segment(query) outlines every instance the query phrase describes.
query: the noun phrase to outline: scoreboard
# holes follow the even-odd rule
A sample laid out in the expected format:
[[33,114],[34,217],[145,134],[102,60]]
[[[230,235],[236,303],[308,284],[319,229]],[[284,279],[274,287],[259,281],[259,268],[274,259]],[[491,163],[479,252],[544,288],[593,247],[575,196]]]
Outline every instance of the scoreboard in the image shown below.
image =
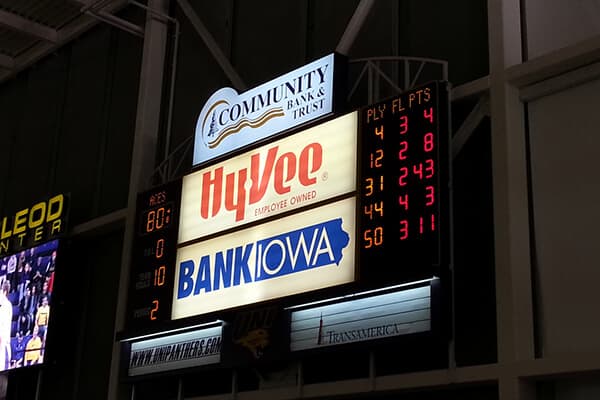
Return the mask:
[[177,180],[137,195],[136,228],[133,244],[127,321],[128,328],[144,328],[150,326],[158,326],[161,321],[169,321],[171,317],[171,305],[174,281],[174,273],[179,220],[179,212],[181,196],[181,180]]
[[359,214],[360,220],[358,240],[361,275],[367,282],[403,282],[430,277],[438,273],[440,267],[449,263],[449,232],[450,224],[449,201],[450,186],[449,127],[449,105],[447,82],[433,82],[397,96],[361,109],[359,115],[360,139]]
[[[355,191],[357,224],[355,237],[360,286],[377,287],[439,276],[450,263],[450,167],[449,88],[447,82],[436,81],[358,110],[358,167],[357,186]],[[127,313],[127,329],[157,329],[164,322],[171,320],[182,191],[182,178],[138,195]]]

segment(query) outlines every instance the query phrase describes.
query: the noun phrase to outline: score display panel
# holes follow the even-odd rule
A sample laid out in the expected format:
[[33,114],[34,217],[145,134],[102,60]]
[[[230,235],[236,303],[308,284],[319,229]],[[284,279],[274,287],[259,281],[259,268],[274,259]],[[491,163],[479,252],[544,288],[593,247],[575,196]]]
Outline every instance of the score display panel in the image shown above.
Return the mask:
[[377,283],[399,283],[428,278],[441,272],[439,267],[449,265],[450,251],[449,237],[450,225],[450,172],[449,87],[447,82],[436,81],[411,90],[389,99],[360,109],[359,119],[360,139],[360,180],[358,210],[359,217],[360,275],[362,281]]
[[180,179],[139,194],[137,199],[136,210],[136,228],[132,250],[132,259],[129,282],[129,292],[127,322],[127,329],[142,329],[157,326],[162,322],[171,320],[171,309],[174,284],[175,266],[182,184]]

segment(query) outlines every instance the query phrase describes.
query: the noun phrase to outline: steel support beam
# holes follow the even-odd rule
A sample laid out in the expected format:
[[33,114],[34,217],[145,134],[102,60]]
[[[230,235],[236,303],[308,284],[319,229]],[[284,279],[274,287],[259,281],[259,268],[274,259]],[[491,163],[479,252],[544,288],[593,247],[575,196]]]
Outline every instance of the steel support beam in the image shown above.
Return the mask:
[[0,68],[4,68],[10,70],[14,68],[15,66],[15,59],[6,55],[0,54]]
[[[19,72],[30,66],[42,58],[50,54],[61,46],[76,38],[97,24],[98,24],[98,19],[83,15],[70,24],[58,31],[57,43],[53,43],[45,41],[33,47],[24,53],[14,58],[13,68],[3,73],[0,73],[0,83],[4,82]],[[128,2],[124,1],[111,1],[102,8],[102,12],[113,13],[121,9]],[[96,1],[89,0],[90,3],[95,3]]]
[[233,85],[239,92],[247,90],[247,86],[231,64],[229,60],[224,54],[219,46],[202,21],[195,12],[190,4],[187,0],[177,0],[177,2],[184,13],[190,21],[213,56]]
[[336,48],[336,51],[341,54],[347,55],[357,36],[362,26],[374,3],[374,0],[361,0],[347,26]]
[[53,44],[58,42],[58,32],[54,29],[19,16],[19,15],[2,10],[0,10],[0,24],[22,33]]
[[498,381],[499,400],[534,400],[532,385],[517,375],[514,367],[515,363],[533,360],[535,356],[534,343],[533,296],[532,289],[527,157],[524,107],[519,97],[519,90],[507,80],[507,69],[522,62],[521,15],[521,0],[487,0],[489,43],[491,134],[493,182],[495,271],[497,335],[499,372]]
[[144,37],[144,29],[137,25],[118,17],[104,11],[86,11],[86,14],[101,21],[132,34],[140,37]]
[[489,99],[487,95],[483,95],[473,109],[453,136],[452,141],[452,157],[455,158],[462,149],[484,117],[490,115],[489,104]]
[[[151,184],[151,176],[155,166],[157,141],[158,141],[164,67],[168,34],[168,27],[166,21],[155,17],[148,11],[146,16],[143,51],[140,75],[136,120],[129,184],[128,202],[121,262],[121,272],[117,304],[115,326],[115,335],[124,329],[129,279],[130,262],[135,228],[135,213],[137,196],[139,192],[149,188]],[[113,354],[109,380],[108,399],[118,399],[118,394],[120,363],[120,342],[115,342],[113,348]],[[148,4],[149,8],[159,13],[168,14],[169,0],[150,0]]]

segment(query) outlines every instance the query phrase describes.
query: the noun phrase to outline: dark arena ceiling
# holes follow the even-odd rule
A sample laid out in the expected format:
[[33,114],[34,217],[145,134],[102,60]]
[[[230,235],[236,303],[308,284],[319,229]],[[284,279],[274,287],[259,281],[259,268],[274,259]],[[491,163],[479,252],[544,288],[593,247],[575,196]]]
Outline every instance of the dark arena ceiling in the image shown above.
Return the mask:
[[64,44],[75,38],[99,22],[120,21],[113,14],[129,3],[127,0],[0,0],[0,84],[46,55],[51,53]]

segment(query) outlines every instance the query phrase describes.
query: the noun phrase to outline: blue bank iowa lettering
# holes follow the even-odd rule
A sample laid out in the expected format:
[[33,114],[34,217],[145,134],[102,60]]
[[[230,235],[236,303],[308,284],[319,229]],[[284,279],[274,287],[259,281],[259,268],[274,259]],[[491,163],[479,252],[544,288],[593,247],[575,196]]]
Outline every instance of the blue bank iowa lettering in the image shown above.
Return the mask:
[[198,260],[185,260],[179,263],[179,279],[177,285],[177,298],[180,299],[230,287],[244,285],[318,268],[339,265],[342,258],[342,250],[347,247],[350,239],[349,234],[342,229],[342,218],[336,218],[331,220],[235,247],[204,255]]

